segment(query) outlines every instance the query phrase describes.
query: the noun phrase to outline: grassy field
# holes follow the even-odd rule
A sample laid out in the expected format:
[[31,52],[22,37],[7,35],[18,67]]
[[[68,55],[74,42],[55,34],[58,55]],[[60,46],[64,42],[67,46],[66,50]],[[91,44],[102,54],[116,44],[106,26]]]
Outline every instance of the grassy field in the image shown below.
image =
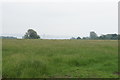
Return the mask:
[[3,71],[3,77],[16,78],[49,78],[47,77],[56,78],[115,78],[119,76],[115,73],[118,72],[118,42],[115,40],[33,40],[7,39],[3,39],[2,42],[2,53],[3,65],[2,63]]
[[2,39],[0,39],[0,80],[2,77]]

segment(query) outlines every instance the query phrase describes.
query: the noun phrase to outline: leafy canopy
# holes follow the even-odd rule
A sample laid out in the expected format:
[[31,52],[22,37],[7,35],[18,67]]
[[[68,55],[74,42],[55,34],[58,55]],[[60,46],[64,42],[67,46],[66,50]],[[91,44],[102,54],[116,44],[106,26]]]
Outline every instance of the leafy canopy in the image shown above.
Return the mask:
[[26,33],[23,38],[26,39],[39,39],[40,37],[37,33],[37,32],[32,29],[29,29]]

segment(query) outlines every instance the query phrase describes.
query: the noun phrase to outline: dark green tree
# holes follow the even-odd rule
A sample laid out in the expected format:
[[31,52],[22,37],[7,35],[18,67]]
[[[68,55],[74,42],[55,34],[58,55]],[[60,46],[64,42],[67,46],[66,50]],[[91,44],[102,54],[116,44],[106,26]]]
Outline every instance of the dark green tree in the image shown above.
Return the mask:
[[92,31],[91,33],[90,31],[90,39],[97,39],[97,37],[98,37],[96,33]]
[[98,38],[98,39],[111,40],[117,40],[119,36],[116,34],[105,34],[107,35],[102,35],[99,37]]
[[77,39],[82,39],[79,37],[77,37]]
[[39,39],[40,37],[37,33],[37,32],[32,29],[29,29],[26,33],[23,38],[26,39]]

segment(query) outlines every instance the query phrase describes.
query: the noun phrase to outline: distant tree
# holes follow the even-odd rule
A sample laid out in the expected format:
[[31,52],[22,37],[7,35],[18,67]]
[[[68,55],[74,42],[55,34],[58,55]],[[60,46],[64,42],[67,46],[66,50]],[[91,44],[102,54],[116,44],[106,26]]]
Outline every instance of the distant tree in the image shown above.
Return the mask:
[[69,38],[72,39],[77,39],[75,37],[71,37],[73,38]]
[[120,40],[120,34],[118,34],[118,40]]
[[110,38],[114,40],[118,39],[118,35],[116,34],[111,34],[112,38]]
[[98,40],[99,39],[110,40],[117,40],[119,37],[119,35],[115,34],[108,34],[104,35],[99,36]]
[[0,36],[0,39],[17,39],[17,37],[9,36]]
[[29,29],[26,33],[23,38],[26,39],[39,39],[40,37],[41,36],[37,35],[37,32],[32,29]]
[[90,40],[89,39],[91,38],[87,37],[83,37],[82,39]]
[[97,39],[97,37],[98,37],[96,33],[92,31],[91,33],[90,31],[90,39]]
[[101,35],[100,37],[99,35],[99,39],[106,39],[106,36],[105,35]]
[[82,39],[79,37],[77,37],[77,39]]
[[86,39],[86,37],[81,38],[84,39]]

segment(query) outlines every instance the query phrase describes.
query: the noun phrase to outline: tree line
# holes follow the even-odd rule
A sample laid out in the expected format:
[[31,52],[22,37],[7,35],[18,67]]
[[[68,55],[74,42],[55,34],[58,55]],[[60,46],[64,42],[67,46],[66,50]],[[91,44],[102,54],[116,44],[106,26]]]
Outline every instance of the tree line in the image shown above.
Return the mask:
[[0,36],[0,39],[17,39],[17,37],[7,36]]
[[[93,30],[91,33],[90,31],[90,36],[88,37],[84,37],[82,38],[78,36],[77,38],[73,37],[69,38],[72,39],[79,39],[92,40],[119,40],[120,39],[120,35],[116,34],[109,34],[98,36]],[[28,29],[24,36],[21,38],[26,39],[40,39],[40,37],[35,30],[31,29]],[[0,38],[5,39],[17,39],[17,37],[12,37],[6,36],[8,37],[3,36],[1,37]]]
[[116,34],[109,34],[98,36],[97,35],[93,30],[91,33],[90,31],[90,36],[89,37],[85,37],[81,38],[79,37],[75,38],[73,37],[70,39],[81,39],[94,40],[116,40],[120,39],[120,35]]

